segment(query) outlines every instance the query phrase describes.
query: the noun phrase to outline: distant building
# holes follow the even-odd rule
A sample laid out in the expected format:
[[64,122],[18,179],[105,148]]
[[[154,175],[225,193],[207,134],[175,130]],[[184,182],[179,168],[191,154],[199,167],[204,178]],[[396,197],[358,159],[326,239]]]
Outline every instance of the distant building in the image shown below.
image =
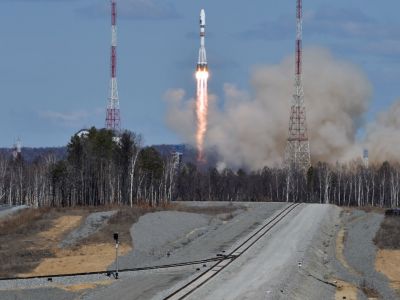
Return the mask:
[[85,137],[87,137],[89,134],[89,130],[85,129],[82,129],[80,130],[76,133],[74,134],[80,138]]

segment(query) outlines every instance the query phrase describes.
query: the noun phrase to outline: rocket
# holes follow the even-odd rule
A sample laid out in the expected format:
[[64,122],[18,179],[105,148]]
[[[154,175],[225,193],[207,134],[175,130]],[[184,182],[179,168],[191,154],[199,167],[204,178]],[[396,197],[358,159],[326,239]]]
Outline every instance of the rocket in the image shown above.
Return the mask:
[[200,45],[199,56],[197,66],[197,71],[206,71],[208,70],[206,54],[205,45],[205,24],[206,26],[205,17],[205,12],[203,8],[200,13]]

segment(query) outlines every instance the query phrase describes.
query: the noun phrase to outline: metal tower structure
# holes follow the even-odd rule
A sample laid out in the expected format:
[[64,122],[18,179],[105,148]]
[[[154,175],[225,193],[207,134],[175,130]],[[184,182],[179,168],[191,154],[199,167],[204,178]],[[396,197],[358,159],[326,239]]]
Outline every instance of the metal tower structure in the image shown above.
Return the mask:
[[116,50],[117,46],[117,34],[116,19],[117,15],[116,6],[116,0],[111,0],[111,20],[112,28],[111,51],[111,70],[110,93],[106,116],[106,128],[114,131],[119,132],[120,130],[120,114],[118,93],[116,72],[117,70],[117,54]]
[[311,165],[309,141],[307,132],[306,109],[304,101],[304,95],[302,81],[302,0],[297,0],[297,14],[296,12],[297,25],[295,63],[295,92],[291,104],[289,124],[289,133],[285,153],[285,164],[290,168],[300,169],[306,172]]

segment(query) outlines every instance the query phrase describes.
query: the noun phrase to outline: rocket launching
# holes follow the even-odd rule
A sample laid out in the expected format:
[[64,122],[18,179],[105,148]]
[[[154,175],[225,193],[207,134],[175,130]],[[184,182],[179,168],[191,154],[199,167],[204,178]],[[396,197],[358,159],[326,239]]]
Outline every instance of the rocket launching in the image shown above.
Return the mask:
[[208,88],[207,86],[209,74],[208,73],[208,67],[206,55],[205,44],[205,12],[203,8],[200,13],[200,47],[198,60],[196,69],[197,91],[196,105],[197,127],[196,139],[198,155],[198,162],[205,162],[204,151],[204,141],[207,128],[208,102]]
[[197,67],[197,71],[206,71],[208,70],[206,54],[205,45],[205,24],[206,26],[205,17],[205,12],[203,8],[200,13],[200,47],[198,60]]

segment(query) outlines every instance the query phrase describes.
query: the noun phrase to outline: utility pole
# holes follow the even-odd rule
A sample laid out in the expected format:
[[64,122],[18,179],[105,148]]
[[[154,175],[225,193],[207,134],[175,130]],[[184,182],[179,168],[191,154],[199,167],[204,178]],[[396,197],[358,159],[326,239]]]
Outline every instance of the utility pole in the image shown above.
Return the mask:
[[115,279],[118,279],[119,277],[118,270],[119,272],[119,266],[118,255],[119,241],[119,237],[118,233],[114,233],[113,235],[115,243],[116,255],[116,264]]

